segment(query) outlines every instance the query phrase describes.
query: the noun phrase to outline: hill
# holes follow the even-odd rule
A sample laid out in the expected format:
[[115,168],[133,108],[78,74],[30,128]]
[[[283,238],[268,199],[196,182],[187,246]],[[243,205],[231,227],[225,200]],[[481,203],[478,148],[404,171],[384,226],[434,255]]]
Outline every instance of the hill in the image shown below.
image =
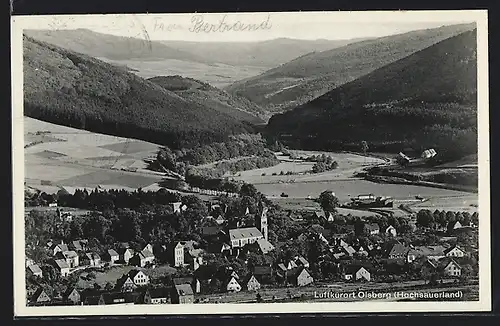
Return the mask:
[[228,135],[247,131],[253,129],[247,123],[238,121],[226,114],[190,100],[183,99],[178,95],[133,74],[120,67],[114,66],[93,58],[38,41],[25,36],[23,45],[24,71],[24,115],[45,121],[100,133],[139,139],[176,148],[197,145],[225,139]]
[[95,32],[87,29],[76,29],[74,30],[25,30],[24,34],[37,40],[52,44],[66,49],[98,58],[106,58],[112,60],[157,60],[174,59],[193,62],[204,63],[209,63],[206,59],[195,54],[170,47],[160,42],[143,40],[138,38],[117,36]]
[[435,148],[442,159],[456,159],[477,152],[477,88],[476,29],[450,38],[384,67],[333,90],[316,99],[285,113],[273,116],[270,120],[267,130],[272,137],[280,138],[290,144],[304,148],[319,148],[333,150],[345,149],[360,150],[360,142],[366,139],[371,150],[377,152],[397,152],[409,147],[420,150],[431,147]]
[[198,103],[202,103],[206,106],[233,117],[238,120],[245,121],[255,124],[263,124],[264,120],[260,117],[264,117],[265,111],[257,105],[244,98],[233,96],[226,92],[201,81],[176,75],[177,76],[160,76],[147,79],[150,81],[168,90],[177,94],[183,98],[191,100]]
[[462,24],[430,29],[414,31],[406,33],[357,42],[331,50],[308,54],[256,76],[236,82],[226,88],[230,92],[247,98],[273,111],[278,112],[301,105],[333,89],[358,78],[390,63],[394,62],[443,40],[474,28],[474,24]]
[[175,41],[162,41],[162,43],[170,47],[183,51],[200,55],[201,54],[210,61],[221,63],[234,66],[252,66],[269,68],[273,68],[296,58],[315,51],[323,51],[333,49],[366,39],[328,40],[305,40],[285,38],[276,39],[256,42],[197,42]]

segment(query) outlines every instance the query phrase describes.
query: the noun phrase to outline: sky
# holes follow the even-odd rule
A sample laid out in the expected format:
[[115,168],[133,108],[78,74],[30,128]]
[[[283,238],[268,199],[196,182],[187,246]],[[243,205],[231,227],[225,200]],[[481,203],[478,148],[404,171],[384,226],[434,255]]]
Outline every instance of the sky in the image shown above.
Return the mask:
[[100,33],[154,40],[177,40],[203,42],[237,42],[260,41],[278,38],[288,38],[312,40],[317,39],[347,39],[363,37],[376,37],[402,33],[409,31],[455,24],[474,22],[474,16],[470,12],[454,11],[411,12],[405,11],[395,12],[325,12],[305,13],[255,13],[205,14],[201,13],[181,14],[78,15],[64,16],[19,16],[24,29],[71,29],[86,28]]

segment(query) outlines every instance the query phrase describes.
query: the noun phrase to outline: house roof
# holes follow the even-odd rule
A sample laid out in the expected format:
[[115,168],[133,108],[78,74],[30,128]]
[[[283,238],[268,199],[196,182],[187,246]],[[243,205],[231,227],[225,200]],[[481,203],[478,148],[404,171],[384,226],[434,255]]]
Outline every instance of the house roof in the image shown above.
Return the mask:
[[149,258],[153,257],[154,259],[154,254],[150,251],[146,249],[145,248],[142,252],[141,250],[141,255],[145,258]]
[[202,230],[202,235],[209,236],[217,235],[222,229],[220,226],[209,226],[207,227],[203,227]]
[[280,263],[276,266],[278,266],[278,268],[284,271],[288,270],[287,269],[286,266],[282,263]]
[[68,263],[65,260],[61,259],[56,259],[54,262],[59,269],[68,269],[69,267]]
[[255,227],[250,227],[246,228],[242,228],[229,230],[229,235],[231,240],[236,240],[255,237],[263,237],[262,233]]
[[349,246],[343,246],[343,249],[350,255],[352,255],[356,253],[356,251],[352,246],[348,245]]
[[193,290],[190,284],[174,284],[174,287],[176,291],[179,296],[190,295],[194,295]]
[[354,274],[358,272],[361,268],[363,268],[369,272],[369,271],[366,267],[359,265],[348,265],[345,270],[345,273],[348,274]]
[[189,249],[187,253],[192,257],[195,258],[202,256],[205,251],[202,249],[191,249],[190,251]]
[[299,256],[301,257],[298,257],[297,261],[302,265],[304,266],[309,264],[307,260],[303,257]]
[[46,296],[48,294],[44,292],[43,288],[39,287],[34,293],[32,296],[32,300],[35,300],[39,298],[42,294],[43,293],[45,293]]
[[256,242],[262,252],[265,254],[273,250],[274,250],[275,247],[267,240],[263,238],[256,241]]
[[290,279],[296,279],[301,274],[305,271],[306,273],[310,275],[310,274],[307,270],[307,269],[302,266],[299,266],[287,271],[287,278]]
[[445,268],[450,264],[454,264],[459,268],[461,269],[461,267],[453,258],[449,257],[445,257],[441,259],[440,259],[438,263],[438,267],[441,268]]
[[269,275],[272,273],[272,269],[271,266],[254,266],[253,273],[255,275]]
[[69,297],[67,296],[71,295],[71,293],[75,291],[79,294],[79,292],[73,287],[68,287],[65,292],[64,291],[63,297]]
[[142,273],[147,276],[143,271],[137,269],[133,269],[132,271],[131,269],[127,275],[133,279],[134,278],[138,275],[136,274]]
[[54,248],[58,247],[62,250],[61,251],[65,252],[63,251],[68,251],[69,249],[67,244],[55,244],[54,246],[53,244],[53,249],[56,249]]
[[101,259],[100,255],[98,255],[98,254],[94,252],[89,252],[91,253],[87,253],[86,252],[85,257],[91,260]]
[[74,251],[70,250],[68,251],[63,251],[62,254],[63,254],[65,258],[71,258],[78,257],[78,254]]
[[389,255],[406,255],[409,250],[409,248],[398,242],[396,243],[395,243],[391,246],[389,251]]
[[42,271],[40,267],[36,264],[31,264],[33,265],[29,265],[28,268],[33,274],[42,273]]
[[115,288],[122,288],[124,284],[128,282],[129,283],[134,285],[135,287],[135,284],[131,278],[127,275],[124,275],[118,279],[116,283]]
[[117,251],[113,249],[108,249],[107,251],[108,255],[113,256],[117,256],[119,255]]
[[423,256],[425,256],[444,255],[445,248],[442,246],[418,246],[414,248],[409,250],[408,254],[413,254]]
[[453,246],[452,246],[444,250],[444,253],[445,255],[452,251],[452,250],[457,249],[463,252],[465,251],[463,250],[459,247],[455,245]]
[[181,278],[173,278],[173,284],[176,285],[189,284],[189,285],[193,282],[193,278],[191,277],[183,277]]

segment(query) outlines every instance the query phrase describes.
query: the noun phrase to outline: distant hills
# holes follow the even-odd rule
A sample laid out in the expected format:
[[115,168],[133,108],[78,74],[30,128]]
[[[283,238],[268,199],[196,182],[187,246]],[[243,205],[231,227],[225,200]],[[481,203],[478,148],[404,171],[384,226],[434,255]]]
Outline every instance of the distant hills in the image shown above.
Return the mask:
[[24,30],[24,34],[37,40],[52,44],[63,48],[94,57],[99,58],[103,57],[111,60],[158,60],[173,59],[203,63],[208,63],[209,61],[198,55],[173,48],[159,42],[142,40],[137,38],[117,36],[95,32],[87,29],[76,29],[74,30]]
[[276,115],[271,118],[267,129],[270,136],[297,147],[336,150],[360,150],[360,141],[367,140],[371,151],[390,152],[397,152],[409,147],[414,149],[435,148],[442,159],[455,159],[477,152],[477,86],[476,29],[449,38],[378,69],[331,91],[286,113]]
[[460,24],[410,32],[357,42],[325,51],[307,54],[265,72],[257,76],[248,78],[234,83],[225,89],[231,93],[245,97],[274,112],[278,112],[299,106],[333,89],[356,79],[386,65],[406,57],[414,53],[446,39],[475,28],[475,24]]
[[241,121],[232,116],[197,102],[195,97],[187,99],[152,82],[143,79],[129,72],[125,68],[108,64],[86,55],[77,53],[25,36],[23,44],[24,70],[24,115],[45,121],[95,132],[139,139],[176,148],[193,146],[222,140],[232,134],[251,131],[253,127],[247,121]]
[[343,40],[305,40],[285,38],[276,39],[256,42],[197,42],[175,41],[162,41],[163,44],[176,49],[194,54],[201,55],[208,60],[234,66],[253,66],[271,68],[278,66],[299,57],[309,53],[328,50],[344,46],[353,43],[368,39],[368,38],[351,39]]
[[265,111],[254,103],[244,98],[231,95],[226,92],[201,81],[176,75],[177,76],[161,76],[150,78],[148,80],[168,90],[177,94],[183,98],[191,100],[198,103],[202,103],[206,106],[233,117],[238,120],[245,121],[255,124],[261,124],[265,123]]

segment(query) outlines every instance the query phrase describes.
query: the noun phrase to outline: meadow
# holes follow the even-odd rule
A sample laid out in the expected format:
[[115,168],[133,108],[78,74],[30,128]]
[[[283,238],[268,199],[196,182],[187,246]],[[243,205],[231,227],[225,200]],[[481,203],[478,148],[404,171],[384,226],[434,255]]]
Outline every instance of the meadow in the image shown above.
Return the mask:
[[[99,134],[53,124],[30,118],[24,117],[24,129],[25,137],[38,142],[25,149],[25,180],[27,185],[40,189],[45,187],[48,192],[48,187],[53,186],[95,187],[100,184],[103,188],[112,188],[135,189],[139,187],[146,187],[161,180],[163,175],[154,174],[144,170],[147,166],[144,159],[155,155],[159,147],[156,144],[114,136]],[[120,168],[137,168],[138,172],[121,171]],[[42,182],[46,186],[41,186]]]
[[148,78],[160,76],[180,75],[200,80],[208,83],[218,88],[222,88],[242,79],[253,77],[265,71],[266,67],[246,66],[234,66],[223,64],[209,64],[193,62],[188,62],[174,59],[170,59],[158,61],[150,60],[145,61],[133,60],[115,60],[111,61],[105,58],[99,58],[100,60],[126,66],[135,70],[134,73],[143,78]]

